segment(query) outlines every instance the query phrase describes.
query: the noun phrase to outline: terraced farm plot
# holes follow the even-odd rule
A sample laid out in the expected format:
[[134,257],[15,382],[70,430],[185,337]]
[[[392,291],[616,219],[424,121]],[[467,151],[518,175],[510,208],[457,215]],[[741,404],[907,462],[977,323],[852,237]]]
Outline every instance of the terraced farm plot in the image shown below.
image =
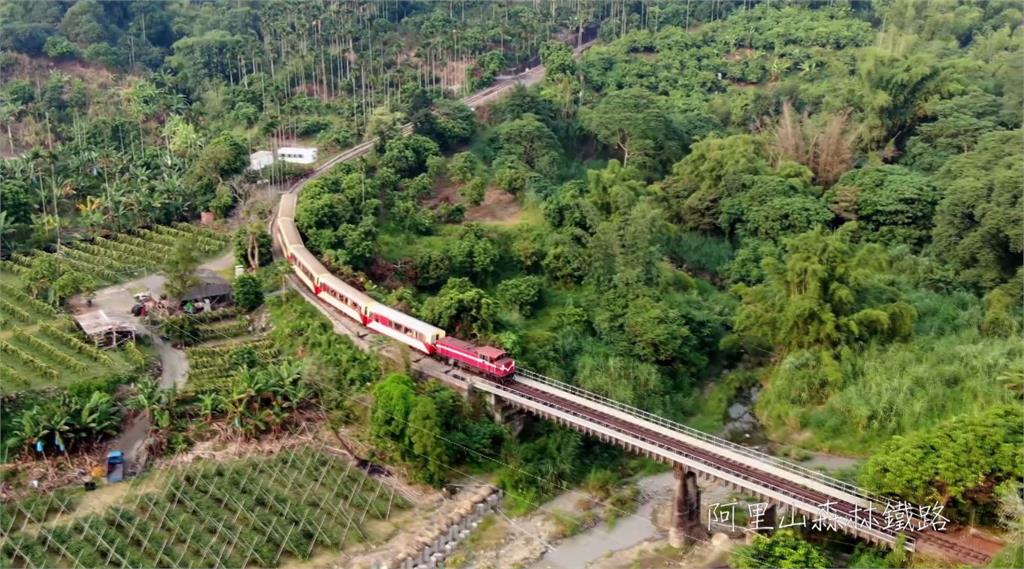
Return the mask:
[[133,487],[112,506],[98,511],[87,504],[90,494],[78,499],[61,494],[4,504],[0,514],[0,566],[33,568],[150,567],[187,568],[230,567],[275,567],[294,560],[308,560],[315,552],[344,550],[347,546],[370,541],[364,526],[374,520],[387,520],[394,510],[408,508],[408,503],[385,485],[316,446],[287,449],[271,457],[261,457],[225,463],[203,463],[168,471],[157,471],[133,482]]
[[67,385],[81,380],[108,376],[115,373],[125,372],[145,366],[149,357],[146,351],[132,344],[113,350],[99,350],[86,340],[69,316],[32,297],[11,282],[0,282],[0,393],[7,394],[29,389]]
[[42,255],[53,256],[74,270],[91,276],[98,287],[125,281],[145,274],[159,271],[179,243],[187,243],[202,257],[208,257],[225,250],[229,243],[229,237],[206,228],[188,224],[180,224],[176,226],[157,226],[150,229],[139,229],[132,233],[119,234],[110,238],[98,238],[94,240],[73,242],[61,248],[59,253],[38,251],[29,255],[17,254],[0,266],[4,271],[19,276],[26,274],[34,257]]
[[202,345],[186,349],[186,354],[189,362],[188,389],[197,392],[216,390],[223,387],[242,366],[256,362],[263,365],[277,361],[280,357],[280,353],[272,341],[268,339],[247,339],[242,341],[209,346]]
[[[188,243],[203,257],[219,253],[228,246],[228,237],[202,227],[183,224],[175,227],[155,227],[113,237],[67,244],[57,253],[38,251],[28,255],[15,254],[9,261],[0,262],[0,387],[1,394],[45,387],[64,386],[86,379],[101,378],[143,367],[149,358],[148,350],[132,345],[115,350],[99,350],[89,344],[66,313],[32,296],[22,278],[28,274],[33,259],[39,256],[51,256],[70,269],[92,276],[98,287],[124,281],[142,274],[157,271],[179,243]],[[211,324],[211,329],[201,332],[217,335],[226,332]]]

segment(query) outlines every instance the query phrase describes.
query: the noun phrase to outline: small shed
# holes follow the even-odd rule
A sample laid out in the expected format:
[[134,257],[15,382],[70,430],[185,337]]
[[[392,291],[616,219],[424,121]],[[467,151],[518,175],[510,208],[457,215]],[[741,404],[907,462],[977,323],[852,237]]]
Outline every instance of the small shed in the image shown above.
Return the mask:
[[101,310],[95,310],[87,313],[72,315],[76,322],[86,335],[97,347],[112,348],[129,341],[135,342],[138,331],[134,323],[126,318],[111,317]]
[[207,300],[213,305],[230,303],[232,294],[232,286],[223,278],[214,272],[209,270],[201,270],[197,272],[197,284],[182,295],[181,302],[182,305],[190,302],[195,303],[202,303]]
[[262,150],[251,153],[250,158],[250,170],[258,171],[273,164],[275,160],[273,152],[268,150]]

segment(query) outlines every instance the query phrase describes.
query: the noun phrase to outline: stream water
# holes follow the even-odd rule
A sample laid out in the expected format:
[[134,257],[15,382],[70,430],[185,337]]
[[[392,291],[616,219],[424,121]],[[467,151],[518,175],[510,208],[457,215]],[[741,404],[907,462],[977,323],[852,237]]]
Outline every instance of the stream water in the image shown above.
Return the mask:
[[546,552],[542,558],[531,566],[531,569],[584,569],[588,564],[612,551],[627,549],[650,539],[658,537],[664,533],[652,521],[654,509],[662,497],[670,496],[672,492],[673,473],[668,472],[639,479],[638,484],[642,494],[653,497],[640,506],[635,515],[622,517],[614,525],[602,524],[559,542],[555,548]]

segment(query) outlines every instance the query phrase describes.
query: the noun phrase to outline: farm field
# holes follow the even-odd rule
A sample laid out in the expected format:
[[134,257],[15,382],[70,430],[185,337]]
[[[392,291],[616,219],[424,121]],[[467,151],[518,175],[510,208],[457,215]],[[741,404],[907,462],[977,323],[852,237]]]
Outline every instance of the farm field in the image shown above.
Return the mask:
[[243,366],[263,365],[276,361],[280,358],[280,352],[271,340],[251,337],[248,337],[229,342],[212,342],[191,347],[186,349],[189,366],[187,389],[197,392],[216,390],[224,385]]
[[194,244],[202,255],[212,255],[227,247],[227,238],[208,229],[187,225],[175,227],[157,227],[88,242],[76,242],[63,247],[60,254],[38,251],[25,255],[15,255],[0,266],[0,347],[0,392],[7,394],[33,389],[68,386],[79,381],[106,377],[140,368],[149,360],[148,348],[132,345],[114,350],[99,350],[87,341],[66,312],[32,296],[26,279],[35,258],[49,255],[74,271],[91,276],[98,287],[124,281],[144,273],[157,271],[177,244],[184,242]]
[[99,237],[91,241],[78,241],[63,246],[59,254],[39,251],[28,254],[15,254],[0,266],[3,271],[21,277],[26,275],[34,258],[38,256],[53,256],[73,270],[91,276],[97,287],[118,283],[148,273],[159,271],[178,245],[184,242],[195,248],[198,257],[207,257],[224,250],[228,244],[229,238],[209,229],[188,224],[181,224],[174,226],[157,226],[111,237]]
[[203,462],[169,470],[159,470],[135,480],[113,506],[97,508],[99,494],[61,493],[4,504],[0,516],[0,563],[7,567],[244,567],[249,566],[274,567],[304,560],[323,552],[340,552],[351,545],[373,541],[366,527],[374,521],[388,520],[393,512],[410,507],[405,499],[357,468],[313,445],[288,449],[273,456],[214,463]]
[[22,294],[21,290],[5,283],[0,285],[0,311],[6,320],[0,338],[0,393],[9,394],[25,390],[66,386],[82,380],[100,378],[141,368],[149,361],[149,349],[130,343],[114,350],[100,350],[90,343],[67,315],[29,297],[21,298],[13,311],[7,299]]

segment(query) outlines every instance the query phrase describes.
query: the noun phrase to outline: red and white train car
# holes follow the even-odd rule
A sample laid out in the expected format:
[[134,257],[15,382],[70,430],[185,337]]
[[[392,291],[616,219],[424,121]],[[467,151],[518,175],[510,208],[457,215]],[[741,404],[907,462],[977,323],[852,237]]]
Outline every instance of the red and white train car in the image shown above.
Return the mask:
[[435,343],[445,336],[445,331],[439,328],[379,303],[374,303],[367,307],[367,327],[373,330],[397,340],[427,354],[433,354]]
[[330,274],[322,264],[303,246],[292,247],[287,253],[292,262],[296,274],[310,290],[319,295],[319,287],[317,283],[319,279]]
[[318,296],[335,308],[361,324],[366,325],[369,320],[367,311],[370,306],[377,303],[371,297],[330,273],[319,275],[317,282],[318,290]]

